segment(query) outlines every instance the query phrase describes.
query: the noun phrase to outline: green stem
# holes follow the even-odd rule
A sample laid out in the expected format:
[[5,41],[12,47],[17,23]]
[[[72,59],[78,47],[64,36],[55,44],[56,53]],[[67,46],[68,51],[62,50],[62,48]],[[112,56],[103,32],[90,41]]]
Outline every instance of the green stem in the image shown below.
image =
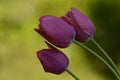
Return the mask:
[[71,71],[67,69],[66,72],[70,74],[74,79],[75,77],[75,80],[81,80],[79,78],[74,75]]
[[104,59],[95,52],[81,43],[77,41],[74,41],[74,43],[87,50],[90,52],[99,59],[107,66],[109,66],[107,67],[111,70],[118,80],[120,80],[120,77],[119,76],[116,72],[111,66],[111,65],[107,63]]
[[120,77],[120,71],[119,70],[113,61],[110,57],[103,49],[93,38],[91,40],[102,52],[110,62],[111,64],[117,72],[119,75]]

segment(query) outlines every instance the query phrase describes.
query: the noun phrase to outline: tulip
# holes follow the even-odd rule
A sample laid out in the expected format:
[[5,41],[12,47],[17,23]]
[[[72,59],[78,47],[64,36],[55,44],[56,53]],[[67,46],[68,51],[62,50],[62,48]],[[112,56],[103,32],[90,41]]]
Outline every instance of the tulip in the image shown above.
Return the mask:
[[61,19],[53,16],[42,16],[39,21],[40,21],[39,28],[40,29],[35,29],[37,28],[33,29],[37,32],[51,43],[58,47],[63,48],[68,47],[70,43],[74,40],[76,33],[74,29],[67,23]]
[[62,52],[54,47],[48,43],[47,44],[49,48],[50,49],[43,49],[37,52],[37,56],[43,66],[43,67],[46,73],[47,72],[48,72],[56,74],[60,74],[66,70],[69,64],[69,61],[66,55]]
[[84,42],[88,41],[94,34],[95,33],[95,29],[94,25],[88,17],[87,17],[79,11],[77,10],[78,9],[72,8],[71,9],[65,16],[61,17],[61,18],[75,29],[76,33],[76,37],[75,38],[77,41]]

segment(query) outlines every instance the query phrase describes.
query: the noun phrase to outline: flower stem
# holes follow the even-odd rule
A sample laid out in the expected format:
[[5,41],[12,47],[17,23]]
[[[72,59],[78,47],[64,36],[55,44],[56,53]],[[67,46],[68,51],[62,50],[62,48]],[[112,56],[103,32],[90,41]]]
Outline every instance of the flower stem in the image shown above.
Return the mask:
[[111,70],[118,80],[120,80],[120,78],[118,74],[116,72],[111,66],[111,65],[107,63],[109,62],[107,62],[100,56],[95,52],[81,43],[77,41],[74,41],[74,43],[85,49],[90,52],[100,60],[107,66],[109,66],[107,67]]
[[110,62],[111,64],[117,72],[120,77],[120,71],[119,70],[113,61],[110,57],[99,44],[92,38],[91,40],[102,52]]
[[81,80],[79,78],[74,75],[71,71],[67,69],[66,72],[70,74],[75,80]]

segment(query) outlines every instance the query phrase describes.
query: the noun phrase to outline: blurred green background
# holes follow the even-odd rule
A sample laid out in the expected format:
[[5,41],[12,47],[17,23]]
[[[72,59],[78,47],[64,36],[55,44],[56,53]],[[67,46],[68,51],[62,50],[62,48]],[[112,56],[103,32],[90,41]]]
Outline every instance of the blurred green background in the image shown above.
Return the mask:
[[[95,25],[97,30],[95,35],[95,39],[100,43],[109,54],[116,63],[120,69],[120,15],[120,0],[0,0],[0,80],[74,80],[69,74],[65,72],[60,75],[56,75],[47,73],[45,73],[42,66],[36,56],[36,51],[47,47],[44,42],[44,39],[33,30],[34,28],[38,26],[40,16],[45,15],[52,15],[60,17],[60,16],[65,15],[66,12],[72,7],[74,7],[78,9],[86,15],[92,20]],[[85,51],[81,48],[74,44],[71,44],[68,48],[64,49],[60,49],[68,56],[70,60],[70,64],[68,68],[74,73],[82,80],[115,80],[114,76],[109,69],[94,56],[90,53]],[[87,45],[99,52],[94,45],[91,44],[91,42],[87,42],[86,46]]]

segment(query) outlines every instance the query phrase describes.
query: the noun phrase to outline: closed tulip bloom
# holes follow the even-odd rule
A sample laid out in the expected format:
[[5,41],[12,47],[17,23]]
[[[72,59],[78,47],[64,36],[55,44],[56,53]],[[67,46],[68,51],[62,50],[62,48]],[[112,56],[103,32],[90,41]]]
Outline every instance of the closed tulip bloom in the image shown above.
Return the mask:
[[39,27],[38,29],[35,28],[34,30],[44,37],[46,39],[51,43],[58,47],[63,48],[68,47],[72,40],[73,41],[74,40],[76,33],[74,29],[67,23],[61,19],[53,16],[44,16],[40,18],[40,22]]
[[71,8],[71,9],[66,15],[62,17],[63,20],[69,24],[75,29],[76,33],[76,40],[82,42],[88,41],[94,34],[95,33],[95,29],[94,25],[88,17],[87,17],[79,11],[77,9],[73,8]]
[[51,45],[47,43],[47,44],[49,48],[50,49],[43,49],[37,52],[37,56],[43,66],[43,67],[46,73],[47,72],[48,72],[56,74],[60,74],[66,70],[69,64],[69,61],[67,57],[64,53],[59,50],[55,48]]

